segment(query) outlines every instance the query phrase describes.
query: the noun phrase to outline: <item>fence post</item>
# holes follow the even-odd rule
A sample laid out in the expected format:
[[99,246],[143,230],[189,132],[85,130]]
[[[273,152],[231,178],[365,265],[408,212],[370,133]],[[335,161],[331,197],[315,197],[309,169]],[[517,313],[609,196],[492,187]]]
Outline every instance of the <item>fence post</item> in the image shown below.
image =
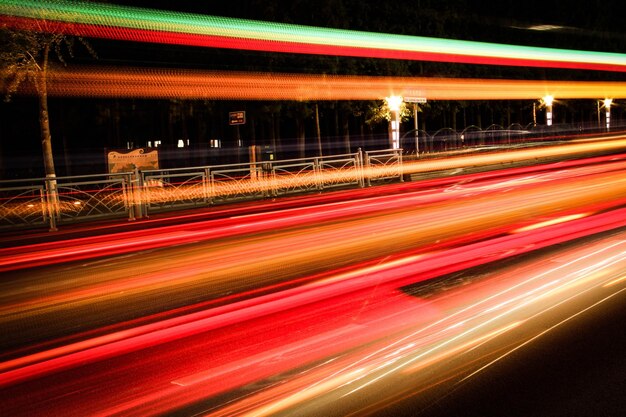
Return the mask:
[[367,151],[366,153],[365,151],[364,170],[364,175],[367,179],[367,187],[371,186],[371,171],[370,156]]
[[135,214],[134,193],[132,189],[132,174],[125,173],[123,177],[124,181],[123,184],[124,190],[124,194],[128,208],[129,221],[134,221],[136,218]]
[[204,169],[203,184],[203,191],[205,199],[205,200],[209,205],[213,205],[211,178],[210,169],[210,168],[211,167],[205,167]]
[[364,186],[364,182],[363,161],[363,152],[362,148],[359,147],[355,156],[355,169],[357,169],[357,173],[359,180],[359,184],[362,189]]
[[132,201],[132,205],[131,210],[134,214],[134,218],[130,219],[138,218],[140,219],[144,217],[143,190],[143,173],[140,173],[136,166],[134,172],[130,174],[131,178]]
[[271,161],[266,161],[268,162],[263,162],[262,166],[262,170],[264,175],[264,183],[265,183],[264,187],[267,187],[267,193],[264,197],[270,197],[274,198],[278,196],[278,192],[277,187],[278,185],[276,179],[275,167]]
[[320,162],[322,158],[318,157],[314,157],[313,170],[314,168],[314,176],[316,183],[316,187],[319,191],[323,189],[324,180],[323,175],[324,175],[323,168],[323,163]]
[[59,214],[60,209],[57,182],[56,178],[54,174],[45,179],[46,188],[46,207],[49,218],[50,227],[49,231],[52,232],[57,231],[57,221]]

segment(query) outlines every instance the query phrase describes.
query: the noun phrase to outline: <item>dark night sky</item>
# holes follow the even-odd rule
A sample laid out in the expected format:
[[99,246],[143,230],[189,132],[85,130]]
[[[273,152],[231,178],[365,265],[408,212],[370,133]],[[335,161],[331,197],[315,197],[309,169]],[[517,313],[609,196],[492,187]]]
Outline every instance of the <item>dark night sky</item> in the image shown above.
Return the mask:
[[[180,0],[175,2],[162,0],[113,0],[108,3],[214,15],[356,30],[560,48],[609,51],[626,53],[626,38],[619,1],[526,1],[418,0],[398,2],[363,0],[297,0],[287,1],[241,0],[234,2],[219,0]],[[373,75],[459,76],[464,77],[594,80],[626,80],[626,73],[540,69],[350,58],[340,58],[215,49],[172,45],[164,45],[89,39],[99,57],[95,59],[83,48],[77,45],[75,58],[68,60],[68,64],[162,67],[182,67],[213,70],[246,70],[287,72],[338,73]],[[97,161],[102,159],[102,147],[111,146],[111,138],[116,137],[114,147],[134,138],[144,147],[143,141],[163,134],[163,115],[154,109],[157,104],[135,101],[118,100],[122,110],[130,112],[117,129],[102,114],[113,102],[92,100],[88,102],[74,99],[51,98],[51,116],[53,143],[57,157],[68,149],[91,148]],[[4,115],[14,115],[0,119],[0,155],[4,154],[4,166],[9,169],[7,160],[22,158],[36,170],[40,165],[39,133],[36,102],[31,98],[15,97],[11,103],[2,105]],[[533,25],[563,26],[559,30],[541,31],[527,29]],[[160,122],[160,132],[147,131],[146,127],[151,129]],[[429,126],[434,129],[441,122],[437,120]],[[14,150],[19,150],[19,155],[10,154]],[[294,135],[285,129],[282,133]]]

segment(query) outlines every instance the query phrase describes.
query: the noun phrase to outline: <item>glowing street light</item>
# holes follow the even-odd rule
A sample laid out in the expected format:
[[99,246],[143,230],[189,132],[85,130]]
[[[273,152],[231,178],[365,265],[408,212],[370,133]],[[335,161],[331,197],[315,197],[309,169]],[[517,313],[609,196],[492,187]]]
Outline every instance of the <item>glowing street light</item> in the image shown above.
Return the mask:
[[390,143],[392,149],[400,149],[400,121],[399,119],[400,107],[404,99],[400,96],[392,96],[384,98],[391,113],[390,118]]
[[550,95],[545,95],[542,99],[544,106],[545,104],[546,110],[546,123],[547,127],[552,125],[552,120],[553,116],[552,111],[552,107],[554,99],[554,97]]

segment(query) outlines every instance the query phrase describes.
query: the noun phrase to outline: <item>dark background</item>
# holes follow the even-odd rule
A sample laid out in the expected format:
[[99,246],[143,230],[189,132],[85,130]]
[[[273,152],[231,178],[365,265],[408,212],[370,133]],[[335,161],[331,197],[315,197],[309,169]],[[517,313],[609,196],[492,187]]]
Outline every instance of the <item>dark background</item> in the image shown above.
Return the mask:
[[[295,145],[299,130],[303,128],[307,143],[306,156],[316,155],[314,105],[318,105],[324,154],[343,153],[343,137],[350,137],[351,148],[380,149],[386,146],[387,127],[385,123],[366,124],[369,110],[379,102],[244,102],[199,100],[84,99],[49,97],[50,121],[57,176],[106,172],[105,155],[107,150],[146,146],[148,141],[161,140],[164,167],[202,165],[237,162],[247,157],[247,146],[254,144],[265,147],[276,144],[277,158],[297,157]],[[621,12],[623,5],[617,1],[485,1],[433,1],[427,0],[388,2],[365,0],[275,1],[247,0],[235,1],[183,1],[117,0],[110,3],[175,11],[345,29],[491,42],[623,53],[626,45]],[[74,58],[67,58],[67,65],[97,65],[194,68],[212,70],[299,72],[337,74],[502,78],[527,79],[625,80],[626,74],[591,71],[526,68],[324,56],[309,56],[87,39],[98,55],[95,59],[77,42]],[[0,179],[36,177],[43,175],[38,116],[38,103],[34,97],[13,96],[9,102],[0,102]],[[443,128],[459,130],[474,124],[483,128],[493,125],[507,127],[514,122],[526,127],[532,120],[532,101],[450,101],[428,102],[420,118],[420,128],[431,133]],[[595,123],[597,110],[595,100],[568,100],[555,105],[555,123]],[[244,148],[237,148],[235,128],[228,126],[228,111],[246,110],[248,123],[239,129]],[[623,109],[618,101],[611,111],[614,122],[622,118]],[[210,139],[221,139],[223,150],[209,148]],[[181,151],[176,148],[179,139],[189,140],[190,147]],[[559,27],[552,30],[532,30],[535,25],[550,25]],[[413,125],[409,119],[401,129],[407,132]]]

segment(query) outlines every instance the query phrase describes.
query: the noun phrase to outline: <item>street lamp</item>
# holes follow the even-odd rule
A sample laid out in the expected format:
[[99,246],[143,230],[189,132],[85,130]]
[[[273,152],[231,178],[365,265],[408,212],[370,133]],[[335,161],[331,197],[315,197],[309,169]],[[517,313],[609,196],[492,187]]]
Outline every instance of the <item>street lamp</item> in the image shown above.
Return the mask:
[[400,149],[400,120],[399,115],[400,111],[400,107],[404,99],[400,96],[392,96],[384,98],[390,111],[390,143],[392,149]]
[[606,122],[606,127],[607,131],[610,130],[610,119],[611,115],[610,114],[610,110],[612,103],[613,100],[609,98],[606,98],[604,101],[604,106],[606,113],[605,112],[606,116],[605,120]]
[[546,123],[547,127],[552,125],[552,120],[553,116],[552,111],[552,107],[554,99],[554,97],[550,95],[547,95],[542,98],[542,100],[546,108]]

